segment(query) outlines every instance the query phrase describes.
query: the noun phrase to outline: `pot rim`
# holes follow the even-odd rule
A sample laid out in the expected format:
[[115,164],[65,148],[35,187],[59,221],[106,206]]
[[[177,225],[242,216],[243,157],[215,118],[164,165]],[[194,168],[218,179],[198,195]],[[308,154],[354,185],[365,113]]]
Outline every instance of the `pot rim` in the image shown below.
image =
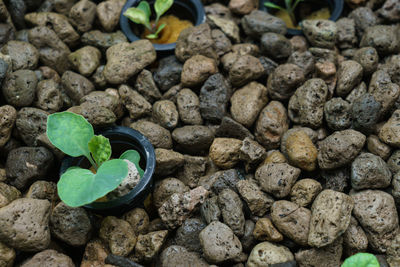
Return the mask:
[[[324,1],[329,3],[329,2],[333,3],[333,8],[329,20],[333,21],[337,21],[340,16],[342,13],[344,4],[344,0],[322,0]],[[287,35],[303,35],[303,31],[298,29],[287,28]],[[264,6],[264,2],[268,1],[266,0],[260,0],[259,3],[259,9],[268,13],[268,8]],[[273,14],[269,13],[270,14],[272,15]]]
[[[128,0],[122,9],[120,16],[120,25],[121,29],[128,39],[129,41],[133,42],[142,39],[133,33],[131,28],[130,23],[128,18],[122,14],[129,8],[138,4],[140,0]],[[197,18],[195,18],[194,26],[200,25],[206,21],[205,11],[203,5],[200,0],[174,0],[174,4],[180,5],[185,8],[190,8],[187,4],[188,2],[192,4],[194,8],[195,13],[197,14]],[[174,50],[176,46],[176,43],[172,43],[168,44],[153,44],[156,51],[161,52],[169,52]]]
[[[147,196],[151,188],[152,188],[153,176],[155,169],[156,162],[155,157],[154,147],[146,137],[139,132],[131,128],[122,126],[111,126],[111,127],[99,129],[96,133],[104,136],[110,138],[111,145],[118,143],[130,143],[140,147],[140,152],[145,158],[146,165],[144,173],[139,182],[129,193],[121,197],[105,202],[93,202],[82,207],[95,212],[112,213],[120,213],[124,210],[124,206],[129,207],[133,205],[137,205],[140,203],[136,203],[135,199],[140,198],[142,202]],[[62,161],[60,169],[60,176],[70,167],[84,160],[84,157],[74,157],[66,156]],[[123,142],[122,141],[118,142],[118,137],[111,139],[110,136],[120,136],[129,140]],[[109,211],[114,210],[116,211]]]

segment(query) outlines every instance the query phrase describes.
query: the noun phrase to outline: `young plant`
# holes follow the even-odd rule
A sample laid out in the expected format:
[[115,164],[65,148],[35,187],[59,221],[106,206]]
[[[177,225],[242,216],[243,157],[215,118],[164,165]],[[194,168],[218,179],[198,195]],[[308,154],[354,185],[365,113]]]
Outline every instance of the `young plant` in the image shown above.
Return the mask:
[[68,112],[61,112],[49,115],[47,122],[47,136],[52,144],[66,154],[72,157],[76,157],[85,156],[91,164],[95,172],[75,166],[71,167],[61,176],[57,186],[59,196],[62,201],[69,206],[74,207],[82,206],[91,203],[104,196],[118,187],[121,182],[125,179],[128,173],[128,164],[123,160],[126,159],[134,163],[141,177],[144,171],[139,167],[140,156],[138,152],[134,150],[129,150],[123,153],[119,159],[110,159],[112,153],[109,139],[101,135],[94,135],[94,131],[92,126],[83,116]]
[[163,30],[166,25],[165,23],[161,24],[162,25],[157,26],[160,18],[173,4],[173,0],[156,0],[154,5],[154,9],[156,13],[156,18],[154,23],[150,23],[151,11],[149,3],[146,1],[141,1],[137,7],[133,7],[126,10],[123,15],[125,16],[135,23],[144,25],[151,33],[145,37],[151,39],[157,39],[159,33]]
[[341,267],[379,267],[380,265],[377,259],[374,255],[367,253],[358,253],[350,257],[345,260]]
[[295,0],[293,4],[293,0],[285,0],[285,7],[287,8],[284,8],[271,2],[266,2],[263,4],[267,7],[284,11],[286,11],[290,17],[291,21],[292,21],[293,25],[297,25],[297,21],[294,13],[296,8],[299,3],[305,1],[303,0]]

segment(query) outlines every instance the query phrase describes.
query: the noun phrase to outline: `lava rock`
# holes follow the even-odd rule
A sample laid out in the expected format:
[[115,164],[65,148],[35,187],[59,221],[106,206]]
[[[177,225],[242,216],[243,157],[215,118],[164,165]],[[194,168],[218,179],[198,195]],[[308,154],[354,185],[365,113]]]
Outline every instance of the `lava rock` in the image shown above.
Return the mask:
[[260,41],[261,46],[261,50],[263,54],[276,60],[280,60],[288,58],[292,53],[292,49],[291,42],[284,35],[275,33],[273,32],[267,32],[262,35]]
[[337,76],[337,80],[336,93],[340,96],[346,96],[354,87],[360,83],[363,75],[363,67],[357,62],[352,60],[348,60],[341,63],[338,70]]
[[240,150],[242,143],[240,140],[231,138],[215,138],[210,148],[209,156],[214,163],[214,164],[223,169],[228,169],[233,167],[239,162]]
[[366,138],[363,134],[354,130],[348,130],[338,131],[329,136],[319,143],[318,162],[320,169],[332,169],[340,167],[345,165],[349,163],[359,154],[361,150],[364,145]]
[[157,174],[168,175],[174,173],[180,166],[181,168],[184,163],[184,159],[183,155],[179,153],[172,150],[169,150],[161,148],[157,148],[155,149],[156,161],[156,166],[155,173]]
[[309,234],[309,228],[311,217],[311,212],[308,208],[301,207],[295,203],[284,200],[280,200],[273,203],[271,210],[271,219],[275,226],[281,233],[300,245],[306,246]]
[[39,59],[39,52],[36,47],[31,44],[27,42],[17,41],[10,41],[1,48],[1,53],[5,54],[10,56],[12,60],[12,67],[14,71],[25,69],[33,70],[36,69]]
[[47,249],[45,250],[40,252],[36,254],[31,258],[23,263],[20,267],[41,266],[57,266],[70,267],[74,267],[75,265],[70,257],[64,254],[52,249]]
[[92,228],[90,221],[89,216],[85,209],[81,208],[72,208],[68,206],[61,201],[53,210],[50,219],[50,228],[52,235],[72,246],[81,246],[86,244],[89,240],[91,236]]
[[322,191],[322,185],[317,181],[313,179],[306,178],[296,182],[292,188],[290,195],[290,200],[298,205],[302,207],[305,207],[312,203],[317,195]]
[[266,12],[259,10],[254,10],[248,15],[244,16],[241,20],[242,26],[246,35],[251,36],[255,38],[259,38],[263,34],[267,32],[272,32],[284,35],[287,31],[285,22],[281,19],[275,16],[271,15]]
[[200,111],[200,102],[199,98],[194,92],[189,89],[183,89],[178,93],[177,98],[177,107],[179,112],[179,116],[181,121],[186,124],[196,125],[200,125],[203,124],[203,120]]
[[[116,44],[107,49],[106,58],[107,56],[107,63],[104,69],[104,75],[107,81],[112,84],[120,84],[126,82],[129,78],[143,70],[147,66],[151,64],[156,58],[156,53],[154,47],[149,40],[140,40],[132,43],[125,42]],[[105,3],[110,1],[106,1]]]
[[293,167],[286,163],[269,163],[271,164],[266,164],[259,167],[256,172],[255,175],[256,180],[258,181],[262,190],[273,195],[274,197],[278,198],[283,198],[289,195],[291,188],[295,183],[301,171],[300,169]]
[[68,58],[74,69],[78,71],[81,75],[88,76],[90,76],[99,66],[100,65],[101,53],[96,47],[90,46],[86,46],[81,48],[70,54],[69,54]]
[[217,73],[209,77],[202,87],[200,91],[199,99],[200,101],[200,109],[201,115],[204,120],[208,120],[216,123],[220,122],[227,112],[227,107],[229,100],[231,96],[231,86],[222,74]]
[[215,221],[210,223],[207,227],[202,230],[199,235],[200,243],[206,260],[211,263],[219,263],[236,258],[241,254],[242,250],[242,246],[239,240],[230,228],[226,225],[220,222]]
[[242,86],[251,81],[256,80],[263,74],[264,68],[261,63],[256,57],[249,55],[243,55],[238,58],[233,64],[229,71],[229,78],[233,86]]
[[176,148],[178,150],[190,154],[194,154],[194,155],[203,153],[209,149],[213,141],[214,137],[214,134],[207,126],[199,125],[188,126],[190,125],[179,128],[176,128],[172,133],[173,140],[177,143]]
[[16,107],[23,107],[30,106],[34,100],[36,88],[38,81],[34,71],[28,70],[19,70],[14,72],[7,76],[3,83],[2,88],[3,95],[8,104],[12,105]]
[[[50,243],[50,231],[48,226],[51,209],[50,201],[45,200],[41,200],[26,198],[20,198],[15,200],[8,205],[0,209],[0,221],[2,226],[0,229],[0,239],[7,245],[19,250],[32,252],[46,249]],[[11,221],[10,218],[16,218]]]
[[269,210],[272,205],[273,201],[274,201],[272,197],[265,193],[261,191],[261,190],[257,184],[251,181],[247,180],[241,180],[237,182],[236,187],[239,193],[242,198],[246,203],[252,214],[258,216],[262,216]]
[[120,31],[118,31],[110,33],[105,33],[98,30],[92,30],[94,31],[89,31],[84,33],[81,38],[81,41],[84,45],[89,46],[93,46],[98,48],[102,51],[104,52],[110,47],[117,44],[127,42],[127,39],[125,35]]
[[103,1],[97,5],[96,11],[97,17],[102,27],[108,32],[112,32],[113,30],[118,24],[121,12],[126,0],[106,0],[108,1]]
[[2,147],[10,140],[12,131],[14,127],[17,116],[17,112],[15,108],[13,106],[9,105],[5,105],[0,107],[0,147]]
[[90,30],[96,17],[96,4],[88,0],[82,0],[77,2],[74,6],[72,6],[69,12],[69,16],[71,24],[76,27],[79,32],[86,32]]
[[135,258],[136,258],[140,261],[145,261],[147,262],[152,260],[158,253],[161,249],[165,242],[168,234],[168,230],[160,230],[162,231],[157,231],[151,232],[145,235],[139,235],[137,241],[135,248]]
[[356,190],[367,189],[372,189],[385,188],[389,186],[391,182],[392,174],[389,168],[384,160],[377,156],[370,153],[362,153],[352,162],[351,167],[351,183],[352,187]]
[[312,46],[324,48],[333,48],[335,44],[337,36],[337,32],[338,30],[335,22],[328,20],[302,20],[302,28],[303,32],[307,39],[311,44]]
[[399,39],[400,33],[399,35],[400,27],[393,25],[378,25],[372,26],[367,28],[364,33],[360,42],[360,47],[373,47],[377,50],[378,54],[383,56],[385,55],[398,53],[400,49]]
[[206,57],[202,55],[195,55],[186,60],[183,66],[181,76],[181,81],[183,86],[194,87],[200,85],[209,78],[208,77],[214,74],[218,71],[217,65],[214,59]]
[[398,137],[398,133],[400,130],[399,126],[400,127],[398,122],[400,121],[400,110],[395,110],[389,120],[385,123],[379,132],[379,138],[385,143],[391,146],[398,147],[400,146],[400,140]]
[[379,57],[377,52],[375,48],[371,47],[364,47],[357,50],[354,55],[353,60],[356,61],[362,66],[364,75],[369,75],[376,71],[379,61]]
[[177,230],[174,239],[177,245],[184,247],[189,251],[197,252],[201,251],[201,246],[199,238],[199,233],[208,225],[199,219],[195,218],[188,218]]
[[140,120],[138,121],[133,123],[128,126],[138,131],[148,138],[152,145],[157,148],[161,148],[168,149],[172,148],[172,139],[171,134],[168,130],[164,128],[159,125],[149,121],[144,120]]
[[351,126],[352,118],[352,114],[362,115],[364,113],[356,112],[352,113],[352,108],[355,109],[360,105],[352,105],[346,101],[339,97],[333,98],[325,103],[324,108],[324,116],[326,121],[329,128],[333,130],[343,130],[348,128]]
[[154,80],[160,89],[162,91],[166,91],[172,87],[180,82],[181,74],[183,66],[177,59],[175,56],[170,56],[160,59],[158,67],[154,73]]
[[355,204],[351,197],[343,193],[330,190],[324,190],[317,196],[312,205],[311,212],[310,229],[308,239],[308,244],[311,246],[320,248],[333,243],[337,238],[345,232],[350,223],[351,213]]
[[246,266],[250,267],[254,267],[269,266],[273,264],[282,263],[294,260],[294,256],[286,246],[276,245],[267,241],[265,241],[256,245],[252,250],[247,261]]
[[243,236],[244,232],[245,217],[243,211],[243,205],[240,198],[237,193],[230,189],[224,189],[219,193],[218,198],[218,204],[222,214],[223,222],[231,228],[235,235],[239,237]]
[[303,83],[305,79],[305,75],[303,69],[296,65],[288,63],[284,64],[280,64],[271,74],[268,78],[267,85],[269,96],[273,99],[280,100],[284,100],[290,98],[297,88]]

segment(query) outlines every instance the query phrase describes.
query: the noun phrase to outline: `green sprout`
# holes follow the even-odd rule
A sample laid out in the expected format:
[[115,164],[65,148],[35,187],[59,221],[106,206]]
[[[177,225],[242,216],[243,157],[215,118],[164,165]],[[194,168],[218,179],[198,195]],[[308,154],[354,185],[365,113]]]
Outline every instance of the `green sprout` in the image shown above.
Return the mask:
[[167,25],[164,23],[157,27],[160,17],[173,5],[173,0],[156,0],[154,5],[154,9],[156,13],[156,18],[154,23],[150,23],[151,11],[149,3],[146,1],[141,1],[137,7],[133,7],[126,10],[123,15],[125,16],[135,23],[144,25],[151,33],[145,37],[151,39],[157,39],[159,34],[164,28]]
[[112,153],[109,139],[101,135],[94,135],[94,131],[92,126],[83,116],[68,112],[60,112],[48,115],[47,126],[47,136],[52,144],[66,154],[72,157],[76,157],[85,156],[91,164],[95,172],[75,166],[68,168],[66,172],[62,174],[58,183],[57,188],[60,199],[69,206],[74,207],[82,206],[91,203],[104,196],[118,187],[128,174],[128,164],[123,160],[126,159],[134,163],[141,177],[143,176],[143,170],[139,167],[140,156],[138,152],[134,150],[129,150],[124,152],[119,159],[110,159]]
[[266,2],[263,4],[267,7],[284,11],[286,11],[290,17],[290,18],[293,23],[293,25],[297,25],[297,22],[294,11],[299,3],[305,1],[303,0],[295,0],[294,4],[293,1],[294,0],[285,0],[285,4],[286,8],[284,8],[271,2]]
[[377,259],[374,255],[367,253],[358,253],[346,259],[342,265],[340,266],[343,267],[379,267],[380,265]]

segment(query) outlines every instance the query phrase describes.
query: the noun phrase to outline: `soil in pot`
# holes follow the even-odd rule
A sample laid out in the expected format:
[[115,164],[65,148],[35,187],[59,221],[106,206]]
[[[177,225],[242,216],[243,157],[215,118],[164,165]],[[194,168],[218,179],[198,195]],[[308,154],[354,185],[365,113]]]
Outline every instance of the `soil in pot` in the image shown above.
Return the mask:
[[[294,13],[296,21],[292,20],[289,14],[286,10],[275,10],[268,8],[268,11],[272,13],[275,16],[283,20],[286,24],[289,29],[296,29],[301,30],[300,22],[303,20],[312,20],[325,19],[329,19],[331,16],[332,10],[331,12],[332,7],[325,1],[306,1],[298,4]],[[285,7],[284,1],[271,1],[282,7]],[[264,2],[269,2],[268,0]]]
[[[176,42],[178,38],[180,33],[185,29],[194,25],[191,21],[182,19],[174,15],[168,15],[160,18],[160,19],[157,26],[164,24],[166,24],[165,28],[160,32],[159,38],[155,39],[149,39],[152,43],[159,44],[167,44],[174,43]],[[145,29],[141,35],[141,39],[146,39],[146,36],[151,33],[148,29]],[[155,23],[151,20],[151,24]]]

